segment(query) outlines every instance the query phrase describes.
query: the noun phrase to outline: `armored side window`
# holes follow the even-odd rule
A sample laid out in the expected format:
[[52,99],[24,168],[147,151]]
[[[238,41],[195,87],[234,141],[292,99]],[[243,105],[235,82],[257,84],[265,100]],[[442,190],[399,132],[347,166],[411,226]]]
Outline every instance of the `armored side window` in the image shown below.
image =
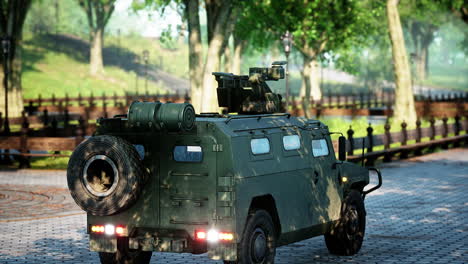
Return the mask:
[[298,135],[286,135],[288,136],[283,136],[283,143],[284,149],[288,151],[291,150],[296,150],[300,148],[300,139]]
[[251,142],[251,150],[254,155],[266,154],[270,152],[270,143],[268,139],[269,138],[259,138],[255,139],[252,139]]
[[326,139],[319,139],[317,140],[312,140],[312,152],[314,157],[316,157],[327,156],[329,153],[328,145]]
[[191,162],[193,163],[202,162],[203,156],[203,154],[201,146],[175,146],[173,152],[174,160],[178,162]]

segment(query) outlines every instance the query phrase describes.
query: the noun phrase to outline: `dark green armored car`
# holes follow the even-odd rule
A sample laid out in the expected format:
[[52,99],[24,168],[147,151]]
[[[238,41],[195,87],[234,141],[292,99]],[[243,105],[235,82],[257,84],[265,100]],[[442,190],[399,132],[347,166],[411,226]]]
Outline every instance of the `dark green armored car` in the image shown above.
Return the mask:
[[293,117],[286,113],[280,113],[282,97],[271,92],[266,81],[284,78],[283,63],[277,62],[270,68],[251,68],[248,77],[224,73],[214,73],[218,86],[219,105],[230,115],[213,113],[196,115],[192,106],[187,103],[133,102],[126,115],[98,119],[99,126],[95,134],[76,148],[70,160],[67,173],[69,189],[77,204],[87,212],[87,230],[90,235],[90,250],[98,252],[102,263],[149,263],[153,251],[201,254],[207,252],[209,258],[230,263],[273,263],[277,247],[324,234],[326,245],[332,254],[353,255],[359,251],[364,237],[366,212],[364,206],[364,196],[382,185],[379,171],[379,185],[364,192],[364,188],[369,182],[369,170],[345,161],[345,141],[342,136],[339,141],[339,159],[336,159],[328,127],[319,121]]

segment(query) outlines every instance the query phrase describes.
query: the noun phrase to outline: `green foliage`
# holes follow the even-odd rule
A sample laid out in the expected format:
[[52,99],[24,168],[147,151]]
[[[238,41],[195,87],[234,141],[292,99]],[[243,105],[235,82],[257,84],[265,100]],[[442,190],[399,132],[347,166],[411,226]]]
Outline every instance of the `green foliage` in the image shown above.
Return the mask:
[[26,33],[40,33],[65,32],[69,34],[77,35],[82,37],[90,34],[87,25],[86,15],[82,11],[76,0],[62,0],[58,1],[52,0],[44,0],[42,1],[33,1],[31,8],[26,19],[24,29]]

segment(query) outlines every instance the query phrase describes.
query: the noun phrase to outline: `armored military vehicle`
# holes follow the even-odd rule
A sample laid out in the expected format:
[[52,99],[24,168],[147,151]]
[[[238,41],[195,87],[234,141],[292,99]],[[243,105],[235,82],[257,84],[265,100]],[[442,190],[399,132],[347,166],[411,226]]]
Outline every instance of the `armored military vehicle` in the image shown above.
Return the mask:
[[284,78],[283,63],[279,62],[268,68],[251,68],[249,75],[242,76],[225,73],[213,73],[218,83],[217,93],[219,104],[229,114],[207,113],[197,115],[189,103],[132,102],[127,114],[98,120],[99,125],[95,134],[77,147],[71,157],[67,171],[68,185],[72,196],[80,207],[87,212],[87,228],[90,250],[99,252],[101,263],[149,263],[153,251],[201,254],[207,252],[209,258],[230,263],[273,263],[277,247],[320,235],[325,235],[325,243],[332,254],[352,255],[359,251],[364,237],[366,218],[364,203],[365,195],[381,186],[381,177],[378,171],[379,185],[364,191],[369,182],[369,170],[345,161],[345,138],[339,138],[339,158],[335,158],[335,153],[327,126],[319,121],[294,117],[287,113],[281,113],[281,96],[272,92],[267,83]]

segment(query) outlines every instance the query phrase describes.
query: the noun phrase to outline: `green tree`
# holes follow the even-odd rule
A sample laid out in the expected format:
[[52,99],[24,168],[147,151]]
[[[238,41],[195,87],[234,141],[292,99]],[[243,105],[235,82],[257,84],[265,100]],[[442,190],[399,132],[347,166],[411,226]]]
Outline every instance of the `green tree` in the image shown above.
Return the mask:
[[[197,112],[218,112],[218,106],[216,94],[217,84],[211,73],[218,71],[221,65],[221,57],[224,52],[233,29],[232,24],[237,9],[231,0],[204,0],[204,6],[206,11],[207,23],[206,42],[208,46],[204,55],[202,41],[202,33],[199,14],[200,4],[199,0],[179,0],[174,2],[183,10],[184,18],[187,21],[189,34],[189,64],[190,92],[193,106]],[[172,2],[168,0],[145,0],[134,4],[134,9],[147,8],[151,8],[163,10]]]
[[303,104],[306,116],[309,116],[309,103],[311,95],[314,100],[320,100],[322,95],[319,84],[318,59],[322,54],[353,45],[361,43],[374,31],[374,25],[368,23],[370,17],[379,15],[372,1],[354,1],[348,0],[340,1],[332,0],[310,1],[265,1],[257,2],[252,9],[257,19],[259,29],[266,29],[275,34],[278,38],[288,30],[293,34],[295,48],[303,55],[303,81],[305,90]]
[[400,2],[399,6],[401,19],[404,27],[409,34],[413,48],[412,59],[415,65],[415,70],[416,80],[421,81],[426,80],[428,73],[429,47],[433,41],[438,28],[449,21],[452,15],[448,12],[441,12],[444,8],[452,3],[452,0],[441,0],[437,1],[429,0],[408,0]]
[[91,75],[96,75],[104,72],[103,63],[102,50],[103,46],[105,26],[106,26],[114,10],[115,0],[78,0],[81,7],[82,7],[86,14],[88,22],[90,38],[90,71]]
[[[0,36],[8,36],[10,39],[10,56],[7,58],[10,70],[8,84],[8,111],[10,116],[20,116],[23,109],[23,104],[21,78],[21,71],[22,67],[21,52],[23,25],[31,5],[31,0],[0,0]],[[3,87],[0,90],[0,109],[5,109],[7,107],[4,104],[5,93]],[[1,79],[4,80],[3,69],[3,64],[0,70]]]

